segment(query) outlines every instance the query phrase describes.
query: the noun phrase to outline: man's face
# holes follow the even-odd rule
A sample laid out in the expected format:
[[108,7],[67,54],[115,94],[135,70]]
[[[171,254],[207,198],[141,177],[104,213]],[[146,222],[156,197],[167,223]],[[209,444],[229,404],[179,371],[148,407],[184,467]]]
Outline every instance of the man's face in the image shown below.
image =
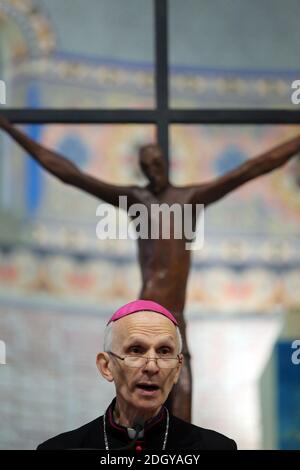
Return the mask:
[[153,188],[158,191],[164,188],[168,181],[168,177],[166,165],[160,147],[157,145],[150,145],[141,148],[139,153],[140,165],[143,172],[148,179]]
[[[111,370],[116,389],[117,399],[126,405],[140,410],[144,412],[156,412],[166,400],[173,386],[177,381],[180,373],[181,363],[172,369],[159,368],[155,360],[150,360],[144,367],[138,368],[131,368],[127,366],[120,360],[111,355]],[[137,313],[129,315],[117,321],[114,326],[113,337],[112,351],[121,356],[138,354],[153,358],[165,354],[169,354],[173,357],[176,357],[178,353],[178,340],[175,325],[168,319],[160,314],[152,312],[137,312]],[[156,386],[155,390],[148,390],[147,384]]]

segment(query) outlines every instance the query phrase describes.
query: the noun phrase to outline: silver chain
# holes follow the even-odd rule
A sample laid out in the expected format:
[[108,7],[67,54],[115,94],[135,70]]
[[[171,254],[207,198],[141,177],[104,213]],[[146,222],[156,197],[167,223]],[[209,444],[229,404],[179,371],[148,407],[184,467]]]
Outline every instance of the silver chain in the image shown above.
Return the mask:
[[[164,439],[163,443],[162,450],[165,450],[168,436],[169,428],[169,412],[167,408],[164,409],[166,409],[167,417],[166,427],[165,432]],[[105,449],[108,450],[109,450],[109,446],[108,441],[106,430],[106,412],[103,416],[103,425],[104,437]]]
[[167,420],[165,433],[163,445],[162,450],[165,450],[166,445],[168,436],[169,428],[169,412],[167,408],[165,408],[167,413]]
[[103,416],[103,423],[104,435],[105,449],[108,450],[109,450],[108,439],[107,440],[106,427],[106,412]]

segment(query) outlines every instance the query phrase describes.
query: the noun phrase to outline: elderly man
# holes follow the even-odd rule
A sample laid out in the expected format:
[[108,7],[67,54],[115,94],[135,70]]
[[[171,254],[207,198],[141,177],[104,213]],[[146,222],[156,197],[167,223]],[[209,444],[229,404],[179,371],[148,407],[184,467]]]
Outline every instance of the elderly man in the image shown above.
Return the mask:
[[219,433],[192,425],[170,414],[164,404],[173,386],[178,380],[184,358],[181,353],[182,341],[177,321],[171,312],[156,302],[145,300],[136,300],[125,305],[115,312],[107,324],[104,341],[104,351],[97,355],[97,366],[103,377],[110,382],[115,382],[116,396],[103,416],[75,430],[57,436],[40,445],[37,449],[59,449],[88,448],[112,450],[130,448],[137,450],[171,450],[236,449],[236,442]]

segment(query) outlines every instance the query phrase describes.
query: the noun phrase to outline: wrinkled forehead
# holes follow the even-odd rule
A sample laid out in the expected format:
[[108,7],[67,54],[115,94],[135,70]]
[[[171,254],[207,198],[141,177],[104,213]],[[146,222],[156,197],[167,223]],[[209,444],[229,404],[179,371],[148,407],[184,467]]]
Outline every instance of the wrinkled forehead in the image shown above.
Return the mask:
[[118,345],[122,347],[123,344],[127,343],[129,339],[139,338],[152,342],[156,339],[161,340],[167,337],[172,343],[177,344],[177,337],[176,328],[173,322],[163,315],[159,313],[146,311],[140,311],[121,318],[114,323],[114,341],[116,341]]

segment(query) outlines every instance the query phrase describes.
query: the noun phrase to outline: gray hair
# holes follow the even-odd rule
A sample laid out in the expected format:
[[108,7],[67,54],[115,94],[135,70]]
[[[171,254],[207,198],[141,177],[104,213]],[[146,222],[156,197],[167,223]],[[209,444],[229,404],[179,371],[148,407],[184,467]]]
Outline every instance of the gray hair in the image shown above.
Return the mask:
[[[114,322],[112,322],[106,326],[104,334],[103,350],[106,352],[111,351],[112,347],[113,334],[113,330]],[[178,346],[178,353],[179,355],[182,351],[182,337],[178,326],[176,326],[176,330]]]

